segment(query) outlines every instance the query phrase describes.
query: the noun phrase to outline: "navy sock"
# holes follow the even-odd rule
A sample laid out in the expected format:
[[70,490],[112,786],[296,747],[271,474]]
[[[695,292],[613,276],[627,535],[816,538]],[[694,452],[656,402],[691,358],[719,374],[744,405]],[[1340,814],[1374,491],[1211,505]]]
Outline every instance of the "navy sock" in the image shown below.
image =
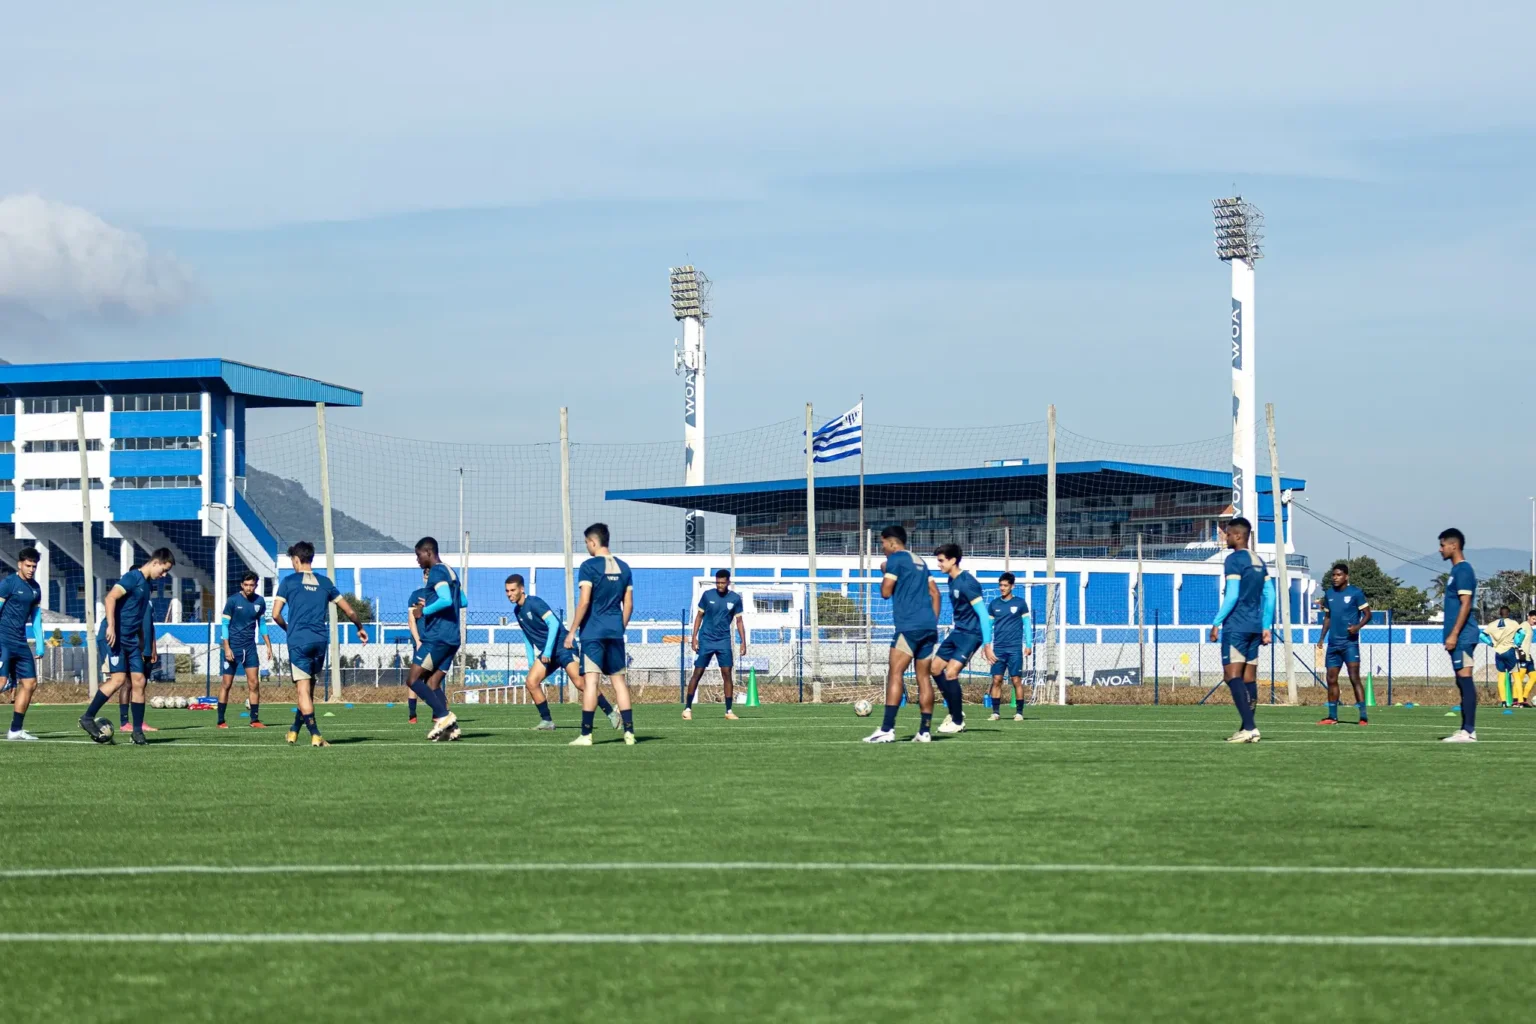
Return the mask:
[[1245,730],[1251,730],[1255,729],[1253,705],[1249,701],[1248,686],[1241,680],[1228,680],[1227,684],[1231,692],[1234,703],[1239,712],[1241,720],[1241,728]]
[[899,704],[887,704],[884,708],[884,715],[881,729],[886,732],[893,731],[895,726],[900,706]]
[[217,704],[217,722],[221,724],[225,723],[227,703],[221,702]]
[[301,710],[296,707],[294,721],[291,731],[297,733],[304,723],[304,716]]
[[624,732],[633,732],[633,714],[632,709],[626,709],[620,711],[621,718]]
[[1327,718],[1336,720],[1337,718],[1338,702],[1332,701],[1327,702]]
[[126,704],[119,704],[120,718],[120,725],[126,727],[130,719],[129,706]]
[[1359,720],[1366,721],[1368,717],[1366,704],[1363,702],[1357,702],[1356,705],[1359,716]]
[[1461,694],[1462,728],[1469,733],[1474,732],[1478,698],[1476,687],[1472,677],[1457,675],[1456,680]]
[[597,705],[599,710],[606,715],[612,713],[613,707],[604,695],[600,694],[597,700]]
[[964,706],[963,691],[958,679],[954,680],[946,680],[946,701],[951,717],[955,724],[962,724],[964,720]]
[[314,714],[304,716],[304,723],[311,735],[316,736],[320,736],[320,730],[318,726]]
[[596,712],[583,710],[582,715],[581,734],[585,736],[591,734],[593,730],[593,722]]
[[1252,681],[1245,684],[1247,689],[1249,700],[1249,704],[1251,708],[1256,707],[1258,702],[1259,694],[1257,681]]
[[259,704],[250,704],[250,721],[254,723],[259,721]]
[[727,696],[724,700],[724,704],[726,713],[730,713],[732,708],[733,698]]
[[536,704],[536,709],[540,716],[541,720],[546,721],[552,720],[547,701]]
[[416,697],[410,697],[407,702],[408,705],[409,717],[413,719],[417,717],[417,705],[418,701]]
[[696,696],[696,691],[687,693],[685,699],[685,707],[691,710],[691,708]]
[[141,702],[130,703],[133,731],[137,732],[142,730],[145,710],[145,704]]
[[93,718],[98,714],[109,698],[104,692],[98,690],[97,694],[90,701],[86,715]]
[[447,694],[445,689],[434,689],[433,693],[435,700],[435,708],[438,718],[442,718],[447,717],[450,712],[448,704]]
[[432,692],[430,688],[424,680],[418,680],[416,683],[410,684],[409,689],[416,694],[421,701],[427,704],[429,710],[435,711],[435,703],[432,696]]
[[13,732],[22,730],[25,712],[13,712],[10,729]]
[[919,733],[928,733],[931,727],[932,713],[921,713]]

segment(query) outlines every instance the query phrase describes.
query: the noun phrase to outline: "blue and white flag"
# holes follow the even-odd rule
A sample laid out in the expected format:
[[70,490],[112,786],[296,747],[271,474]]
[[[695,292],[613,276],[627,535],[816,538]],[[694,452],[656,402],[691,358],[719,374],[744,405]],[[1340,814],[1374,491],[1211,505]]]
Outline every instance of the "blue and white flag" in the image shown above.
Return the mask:
[[814,432],[812,440],[815,463],[827,463],[862,454],[862,402],[841,416],[829,422]]

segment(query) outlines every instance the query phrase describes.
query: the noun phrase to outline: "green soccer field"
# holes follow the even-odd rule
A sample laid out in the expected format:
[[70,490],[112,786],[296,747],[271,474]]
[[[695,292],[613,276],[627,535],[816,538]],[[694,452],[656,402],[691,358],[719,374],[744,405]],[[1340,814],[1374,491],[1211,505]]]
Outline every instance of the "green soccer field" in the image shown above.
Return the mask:
[[0,883],[7,1021],[344,1019],[650,1021],[1094,1020],[1098,1021],[1507,1020],[1519,1017],[1536,930],[1536,870],[1527,866],[1536,820],[1526,799],[1536,716],[1483,709],[1478,746],[1437,745],[1454,724],[1441,709],[1378,709],[1372,728],[1313,726],[1318,710],[1261,708],[1262,745],[1224,746],[1236,722],[1231,708],[1042,708],[1023,723],[988,723],[974,708],[966,735],[929,744],[860,745],[872,725],[843,707],[762,707],[729,724],[709,705],[684,724],[673,706],[638,709],[639,744],[627,749],[601,719],[596,748],[568,749],[577,712],[557,708],[558,733],[533,733],[531,708],[463,708],[464,741],[430,745],[399,707],[359,706],[323,720],[330,749],[290,748],[282,740],[290,705],[266,705],[274,729],[215,731],[213,713],[151,710],[152,746],[92,746],[73,725],[80,708],[36,708],[27,725],[53,742],[0,745],[4,790]]

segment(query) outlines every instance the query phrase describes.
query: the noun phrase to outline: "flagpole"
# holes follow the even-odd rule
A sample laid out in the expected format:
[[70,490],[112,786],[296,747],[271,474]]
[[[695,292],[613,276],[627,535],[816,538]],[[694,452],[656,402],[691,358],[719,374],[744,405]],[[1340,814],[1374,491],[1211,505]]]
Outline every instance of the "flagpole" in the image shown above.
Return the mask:
[[819,651],[819,613],[817,597],[817,573],[816,529],[813,412],[812,403],[807,402],[805,415],[807,545],[808,549],[808,612],[810,631],[811,665],[813,689],[813,702],[820,703],[822,698],[822,686]]
[[[869,589],[867,578],[867,550],[865,520],[865,468],[863,426],[862,420],[864,396],[861,394],[859,402],[860,424],[859,502],[857,539],[860,550],[859,572],[861,590],[867,594]],[[866,680],[870,672],[869,658],[870,652],[869,619],[866,613],[865,632],[865,666]]]

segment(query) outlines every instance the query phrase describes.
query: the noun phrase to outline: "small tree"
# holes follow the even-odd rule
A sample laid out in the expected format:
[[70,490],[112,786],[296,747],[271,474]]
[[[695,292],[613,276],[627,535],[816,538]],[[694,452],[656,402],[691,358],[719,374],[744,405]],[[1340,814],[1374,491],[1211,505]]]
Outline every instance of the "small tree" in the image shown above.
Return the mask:
[[835,592],[817,592],[817,609],[820,626],[862,626],[866,624],[866,618],[858,603],[846,595]]
[[353,611],[361,622],[369,623],[374,621],[374,606],[370,600],[348,593],[342,595],[342,599]]
[[69,634],[68,643],[71,648],[79,648],[83,643],[83,634],[78,632],[73,632]]

